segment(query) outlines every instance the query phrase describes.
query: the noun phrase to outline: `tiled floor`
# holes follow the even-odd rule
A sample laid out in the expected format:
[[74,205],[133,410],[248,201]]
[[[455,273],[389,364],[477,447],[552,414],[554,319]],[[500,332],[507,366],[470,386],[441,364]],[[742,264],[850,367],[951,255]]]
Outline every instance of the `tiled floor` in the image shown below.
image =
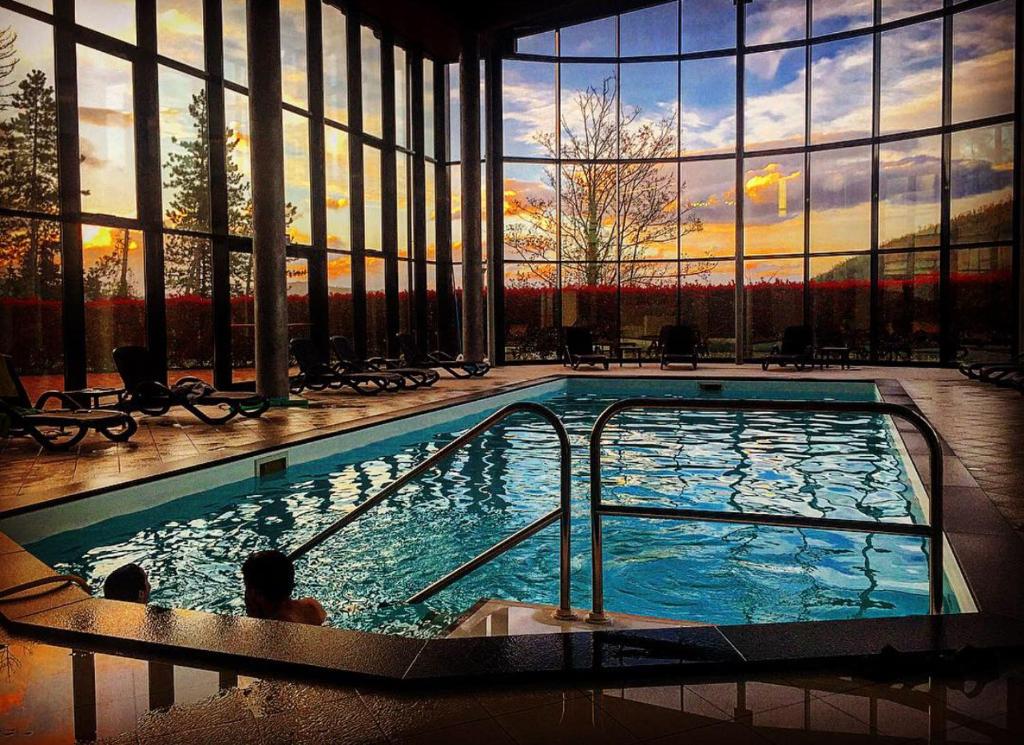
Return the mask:
[[433,743],[486,745],[540,743],[927,743],[1024,743],[1024,664],[1007,663],[982,675],[906,678],[879,682],[848,675],[810,674],[768,675],[744,679],[670,679],[595,688],[586,684],[481,688],[402,693],[243,677],[234,672],[189,668],[141,659],[88,653],[8,637],[0,630],[0,742],[9,743],[115,742],[120,743]]

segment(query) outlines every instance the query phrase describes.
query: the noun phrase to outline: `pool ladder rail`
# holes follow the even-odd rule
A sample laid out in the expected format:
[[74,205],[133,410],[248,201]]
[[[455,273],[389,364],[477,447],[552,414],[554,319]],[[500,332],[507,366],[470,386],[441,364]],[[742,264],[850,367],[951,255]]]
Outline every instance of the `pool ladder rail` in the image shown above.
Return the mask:
[[[697,521],[922,537],[929,539],[929,610],[933,615],[943,612],[943,463],[941,445],[936,431],[924,417],[906,406],[883,402],[803,401],[789,400],[634,398],[614,402],[598,417],[589,438],[592,584],[592,607],[586,622],[599,625],[611,622],[604,610],[603,581],[603,516]],[[923,436],[929,451],[930,492],[927,524],[838,519],[824,517],[682,508],[646,507],[602,502],[601,438],[610,420],[623,411],[644,409],[797,412],[887,415],[905,420]],[[407,602],[422,602],[555,522],[560,522],[560,601],[554,617],[562,621],[575,619],[570,602],[570,576],[571,448],[565,427],[552,410],[536,402],[518,402],[500,409],[440,449],[288,555],[294,561],[397,492],[407,484],[509,416],[521,412],[535,414],[551,424],[560,442],[560,505],[410,597]]]
[[366,513],[392,496],[412,481],[508,417],[518,413],[528,413],[536,415],[551,425],[557,435],[560,451],[560,505],[513,534],[495,544],[480,554],[409,598],[408,603],[421,602],[439,592],[473,571],[516,546],[557,521],[560,525],[560,594],[559,605],[554,615],[557,620],[572,620],[576,618],[570,604],[570,568],[571,550],[570,527],[571,497],[571,450],[568,435],[562,422],[549,408],[535,402],[517,402],[502,408],[444,446],[290,553],[289,558],[294,561],[318,546]]

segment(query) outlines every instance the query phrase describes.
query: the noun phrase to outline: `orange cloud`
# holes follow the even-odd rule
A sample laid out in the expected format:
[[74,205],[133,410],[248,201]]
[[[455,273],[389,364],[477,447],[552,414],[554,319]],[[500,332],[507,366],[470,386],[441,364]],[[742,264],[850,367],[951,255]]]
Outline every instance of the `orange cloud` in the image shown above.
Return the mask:
[[802,173],[798,170],[788,174],[783,173],[778,163],[768,163],[760,172],[748,177],[744,185],[745,195],[755,203],[769,203],[777,199],[777,191],[779,185],[799,177]]
[[341,197],[333,198],[327,197],[326,204],[328,209],[343,209],[349,207],[349,199],[346,197]]

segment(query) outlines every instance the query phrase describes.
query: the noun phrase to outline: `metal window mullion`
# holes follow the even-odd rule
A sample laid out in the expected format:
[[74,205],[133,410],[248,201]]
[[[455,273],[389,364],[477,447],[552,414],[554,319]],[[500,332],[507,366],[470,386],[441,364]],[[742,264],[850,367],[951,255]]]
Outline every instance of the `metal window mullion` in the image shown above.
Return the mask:
[[385,145],[381,158],[381,212],[382,220],[381,247],[385,261],[385,316],[384,320],[385,336],[381,351],[389,357],[397,356],[396,338],[399,331],[398,275],[397,250],[398,246],[397,173],[396,157],[402,157],[395,152],[397,117],[396,119],[397,101],[395,82],[395,66],[394,37],[386,30],[382,33],[381,46],[383,139]]
[[365,268],[364,263],[365,237],[365,192],[364,185],[362,95],[361,24],[359,15],[351,9],[346,18],[348,93],[348,113],[351,130],[348,138],[349,150],[350,214],[351,286],[353,329],[354,341],[357,354],[365,357],[367,349],[366,334]]
[[408,57],[410,64],[410,94],[413,156],[409,176],[412,188],[412,199],[410,203],[412,218],[414,293],[413,297],[415,334],[416,343],[422,351],[427,345],[427,297],[426,238],[425,161],[424,155],[425,135],[424,126],[423,65],[425,60],[421,53],[410,50]]
[[[452,213],[450,172],[447,165],[449,141],[445,119],[448,97],[447,72],[445,64],[431,61],[433,68],[433,111],[423,113],[432,117],[434,124],[435,162],[431,166],[435,172],[435,243],[437,316],[438,348],[450,353],[461,351],[461,339],[457,333],[454,272],[452,256],[451,217]],[[463,234],[463,252],[466,242]]]
[[[554,63],[555,79],[555,155],[556,159],[553,166],[555,175],[555,215],[556,219],[555,232],[555,280],[553,312],[556,329],[560,339],[562,326],[564,322],[562,308],[562,241],[561,234],[562,222],[561,213],[562,191],[562,159],[561,136],[562,132],[561,117],[561,61],[557,59]],[[556,55],[560,52],[560,31],[555,32]]]
[[[628,164],[612,166],[615,170],[615,221],[613,225],[616,249],[615,264],[616,310],[614,339],[616,343],[616,349],[608,351],[615,353],[619,349],[622,337],[622,255],[623,244],[622,227],[622,221],[621,178],[623,169],[628,168]],[[616,159],[621,161],[622,151],[621,145],[622,131],[621,60],[621,15],[616,15],[616,38],[615,81],[616,145]]]
[[487,100],[485,111],[485,125],[487,133],[485,171],[488,184],[487,195],[488,259],[488,334],[490,359],[497,365],[505,363],[504,250],[503,168],[502,93],[501,57],[496,41],[492,36],[486,52],[485,73],[485,93]]
[[[813,45],[808,42],[804,48],[805,54],[805,133],[803,159],[804,165],[804,192],[803,196],[804,206],[803,235],[804,251],[802,300],[803,304],[802,313],[803,323],[813,329],[812,320],[810,281],[810,246],[811,196],[810,152],[808,149],[811,138],[812,114],[812,55]],[[805,7],[805,38],[809,35],[812,24],[812,1],[807,0]]]
[[[869,303],[869,359],[874,362],[878,361],[881,319],[881,297],[879,285],[880,266],[879,247],[880,171],[880,146],[878,139],[880,132],[881,58],[881,34],[875,30],[873,34],[872,61],[872,148],[870,238],[871,245]],[[877,26],[881,15],[881,0],[873,0],[874,25]]]
[[1024,353],[1024,298],[1022,263],[1022,231],[1024,231],[1024,151],[1024,104],[1021,99],[1024,94],[1024,14],[1019,7],[1015,14],[1015,80],[1014,175],[1014,188],[1013,239],[1015,248],[1012,252],[1012,272],[1013,280],[1012,293],[1017,322],[1012,325],[1012,353],[1017,354]]
[[951,170],[951,134],[948,129],[951,122],[952,92],[952,30],[953,16],[948,14],[943,17],[942,98],[942,125],[945,131],[942,136],[942,188],[940,238],[939,317],[939,365],[950,364],[955,358],[955,341],[953,334],[951,304],[952,299],[950,270],[951,264],[950,248],[951,236],[951,192],[950,188]]
[[735,161],[735,249],[736,253],[735,264],[734,317],[735,329],[735,363],[742,364],[746,357],[746,302],[744,284],[744,258],[745,246],[743,160],[745,129],[744,104],[745,88],[745,31],[744,27],[745,7],[744,2],[736,2],[736,35],[737,42],[736,65],[736,136]]
[[305,14],[306,24],[308,126],[311,220],[311,243],[313,250],[307,252],[308,288],[308,307],[310,326],[310,337],[319,348],[327,350],[329,333],[328,318],[329,308],[326,245],[327,241],[326,210],[325,136],[324,127],[322,5],[320,0],[306,0]]

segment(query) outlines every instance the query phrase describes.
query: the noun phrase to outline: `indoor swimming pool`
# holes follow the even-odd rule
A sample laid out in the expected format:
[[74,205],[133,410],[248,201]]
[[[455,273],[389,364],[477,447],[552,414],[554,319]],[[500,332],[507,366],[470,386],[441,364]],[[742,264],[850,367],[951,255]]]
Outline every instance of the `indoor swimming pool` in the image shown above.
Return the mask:
[[[588,433],[598,416],[610,403],[633,396],[872,401],[879,398],[873,383],[722,381],[721,391],[693,380],[579,378],[558,380],[474,404],[410,417],[389,429],[365,428],[354,447],[342,435],[322,442],[315,460],[297,458],[283,473],[221,484],[130,513],[130,496],[119,501],[121,511],[92,524],[38,537],[26,547],[56,570],[82,575],[95,587],[118,565],[136,561],[149,571],[155,604],[233,614],[244,613],[239,565],[251,551],[272,548],[292,550],[510,399],[537,401],[551,408],[566,425],[572,444],[572,606],[590,607],[590,554]],[[550,424],[516,413],[298,561],[298,593],[321,599],[332,626],[420,637],[440,636],[481,597],[554,605],[558,599],[558,526],[551,526],[425,602],[409,605],[405,599],[559,504],[559,448]],[[611,503],[920,523],[927,514],[923,491],[891,418],[877,415],[652,410],[623,412],[610,423],[603,440],[604,501]],[[908,615],[928,613],[928,539],[915,537],[718,523],[606,517],[604,521],[604,603],[608,611],[718,624],[734,624]],[[957,597],[946,591],[946,612],[958,610]],[[193,485],[204,484],[201,470],[191,475]]]

